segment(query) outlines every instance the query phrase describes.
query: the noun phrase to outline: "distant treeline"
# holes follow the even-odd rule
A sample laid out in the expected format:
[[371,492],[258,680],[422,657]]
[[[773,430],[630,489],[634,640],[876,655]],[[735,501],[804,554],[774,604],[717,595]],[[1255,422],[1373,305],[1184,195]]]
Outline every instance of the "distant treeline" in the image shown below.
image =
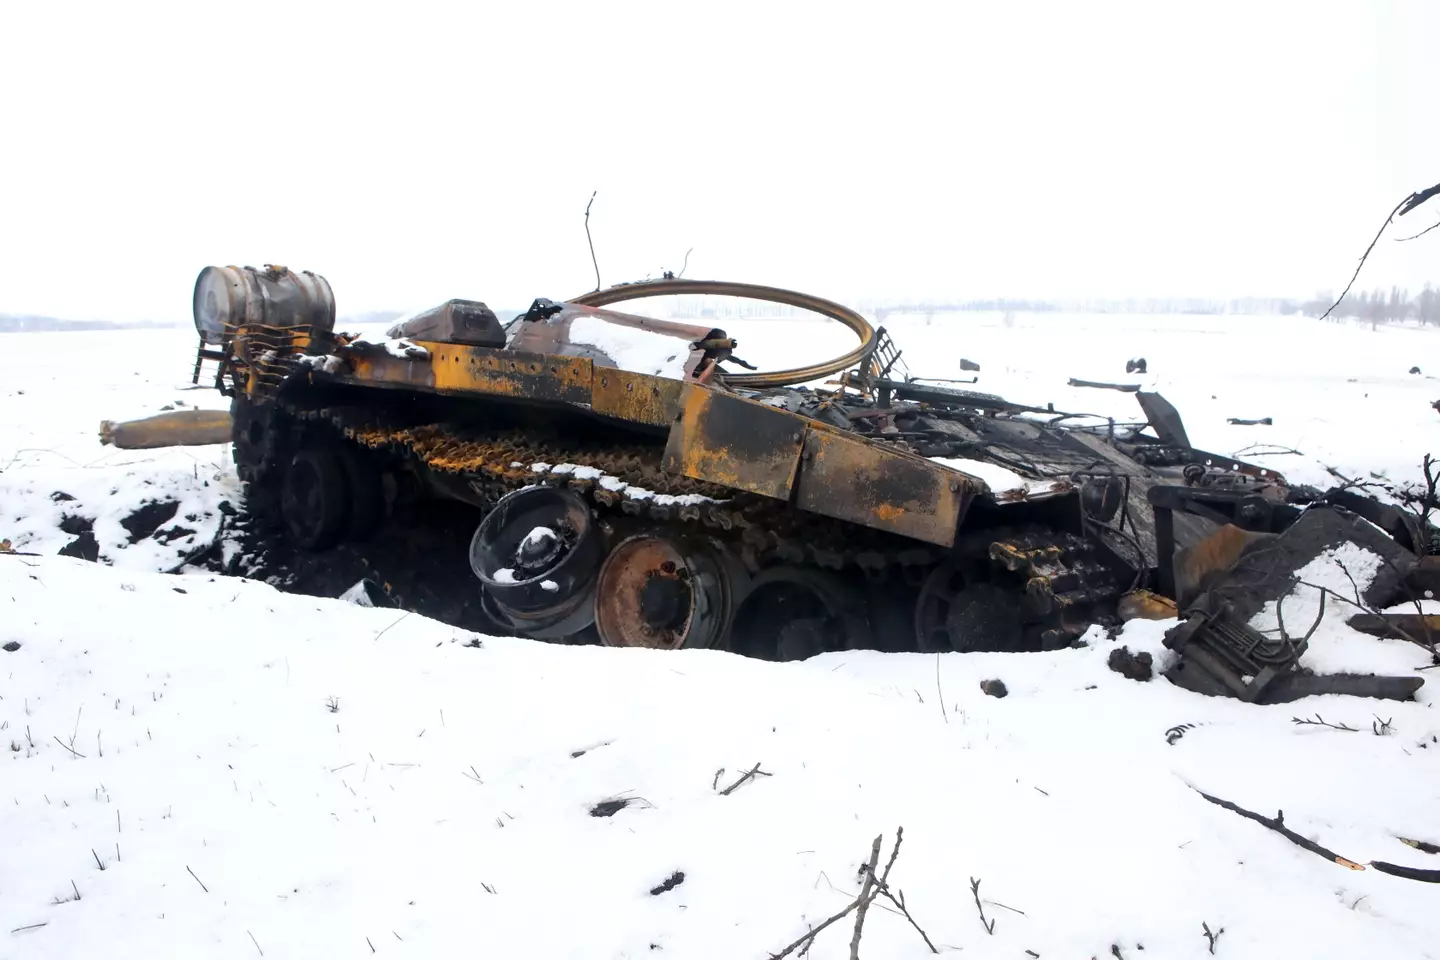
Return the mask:
[[68,320],[45,316],[0,314],[0,333],[30,332],[79,331],[99,331],[129,329],[169,328],[176,324],[151,321],[143,321],[120,323],[104,321]]
[[[1414,321],[1427,325],[1440,325],[1440,292],[1427,283],[1421,291],[1412,297],[1409,290],[1391,286],[1390,290],[1350,291],[1329,315],[1335,317],[1368,321],[1372,323]],[[1308,316],[1322,316],[1334,302],[1333,294],[1326,292],[1302,305],[1303,311]]]
[[859,304],[863,313],[877,313],[935,314],[965,312],[1033,313],[1050,312],[1105,314],[1199,314],[1288,315],[1300,313],[1302,305],[1298,300],[1279,298],[1239,298],[1226,300],[1197,298],[1160,298],[1028,300],[998,299],[955,301],[878,301]]

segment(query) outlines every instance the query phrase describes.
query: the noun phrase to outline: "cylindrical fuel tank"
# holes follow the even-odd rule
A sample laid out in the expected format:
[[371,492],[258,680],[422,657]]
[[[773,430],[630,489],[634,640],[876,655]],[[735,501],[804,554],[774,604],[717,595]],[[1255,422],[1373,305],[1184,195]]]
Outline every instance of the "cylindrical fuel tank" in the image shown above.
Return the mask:
[[267,265],[261,270],[252,267],[206,266],[197,278],[193,299],[194,323],[203,342],[219,344],[224,336],[245,324],[285,328],[313,328],[326,332],[334,330],[335,304],[332,290],[324,277],[309,271],[294,272],[283,266]]

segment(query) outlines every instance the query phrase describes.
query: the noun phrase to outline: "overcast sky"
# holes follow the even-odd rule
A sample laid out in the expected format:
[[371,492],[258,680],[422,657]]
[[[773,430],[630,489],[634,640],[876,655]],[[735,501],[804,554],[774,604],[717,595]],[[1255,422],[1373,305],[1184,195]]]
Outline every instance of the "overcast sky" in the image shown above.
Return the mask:
[[[591,222],[605,284],[677,269],[693,246],[687,276],[773,283],[848,301],[874,297],[1303,296],[1341,288],[1386,212],[1404,195],[1440,180],[1440,126],[1435,120],[1440,2],[1050,3],[529,3],[63,3],[0,3],[0,311],[115,320],[188,318],[194,276],[204,265],[282,263],[327,275],[342,311],[415,308],[459,296],[505,306],[576,295],[595,286],[581,213],[597,189]],[[1440,230],[1414,243],[1381,242],[1360,285],[1440,281]],[[1412,234],[1440,217],[1440,200],[1401,220],[1386,237]]]

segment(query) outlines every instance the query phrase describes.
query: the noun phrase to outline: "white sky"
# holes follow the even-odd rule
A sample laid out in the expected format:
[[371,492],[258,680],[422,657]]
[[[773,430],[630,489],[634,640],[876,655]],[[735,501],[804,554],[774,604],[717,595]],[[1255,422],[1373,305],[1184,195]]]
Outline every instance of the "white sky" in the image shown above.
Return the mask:
[[[835,298],[1311,295],[1341,288],[1384,215],[1402,196],[1440,180],[1440,129],[1435,122],[1440,2],[992,3],[478,3],[70,3],[0,0],[0,311],[117,319],[187,319],[194,276],[206,264],[277,262],[326,274],[342,311],[416,308],[457,296],[505,306],[576,295],[594,286],[581,211],[597,188],[592,223],[605,284],[676,269],[693,246],[687,276],[767,282]],[[1440,200],[1399,221],[1362,273],[1361,286],[1440,280],[1440,230],[1412,244],[1390,243],[1440,218]]]

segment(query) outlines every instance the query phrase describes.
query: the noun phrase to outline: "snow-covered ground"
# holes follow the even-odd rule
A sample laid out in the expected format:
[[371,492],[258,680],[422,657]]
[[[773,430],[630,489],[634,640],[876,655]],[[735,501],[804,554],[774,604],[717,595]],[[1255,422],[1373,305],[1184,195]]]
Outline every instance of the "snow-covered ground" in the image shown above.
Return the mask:
[[[238,494],[226,447],[124,452],[98,444],[98,421],[154,414],[167,405],[225,406],[212,391],[188,390],[193,339],[164,331],[6,335],[0,359],[0,539],[33,556],[0,556],[0,958],[153,957],[769,957],[854,899],[873,839],[905,835],[890,881],[940,952],[982,957],[1210,957],[1207,924],[1219,958],[1440,957],[1437,886],[1331,863],[1200,797],[1198,789],[1267,815],[1349,859],[1440,867],[1397,837],[1440,843],[1440,720],[1428,687],[1413,704],[1331,697],[1260,708],[1121,677],[1105,665],[1116,645],[1165,661],[1164,623],[1134,622],[1114,641],[1093,630],[1086,648],[1034,655],[834,655],[775,665],[710,651],[650,652],[476,637],[412,614],[280,593],[265,584],[172,570],[219,525]],[[976,388],[1040,405],[1135,417],[1132,396],[1066,387],[1067,378],[1145,383],[1176,402],[1196,443],[1225,454],[1262,441],[1302,451],[1263,461],[1296,479],[1326,484],[1323,465],[1410,480],[1436,439],[1439,387],[1426,370],[1436,342],[1428,332],[1264,318],[1018,316],[1009,328],[996,317],[887,320],[914,373],[960,378],[960,355],[982,364]],[[769,369],[840,352],[850,335],[811,323],[729,323],[744,359]],[[1427,662],[1418,647],[1359,636],[1331,609],[1312,641],[1312,662],[1325,669],[1409,671]],[[865,918],[862,957],[928,957],[926,941],[883,899]],[[65,515],[90,521],[102,564],[53,555],[75,538],[56,526]],[[121,524],[147,497],[181,502],[156,535],[138,536]],[[850,919],[821,932],[809,957],[849,957]],[[1284,615],[1308,622],[1316,598],[1297,596]],[[1229,417],[1274,417],[1272,427],[1230,427]],[[1146,356],[1149,376],[1126,377],[1125,359]],[[720,795],[757,762],[766,774]],[[1353,731],[1292,722],[1317,715]],[[1004,680],[1005,698],[980,691],[989,679]],[[970,879],[994,928],[982,927]]]

